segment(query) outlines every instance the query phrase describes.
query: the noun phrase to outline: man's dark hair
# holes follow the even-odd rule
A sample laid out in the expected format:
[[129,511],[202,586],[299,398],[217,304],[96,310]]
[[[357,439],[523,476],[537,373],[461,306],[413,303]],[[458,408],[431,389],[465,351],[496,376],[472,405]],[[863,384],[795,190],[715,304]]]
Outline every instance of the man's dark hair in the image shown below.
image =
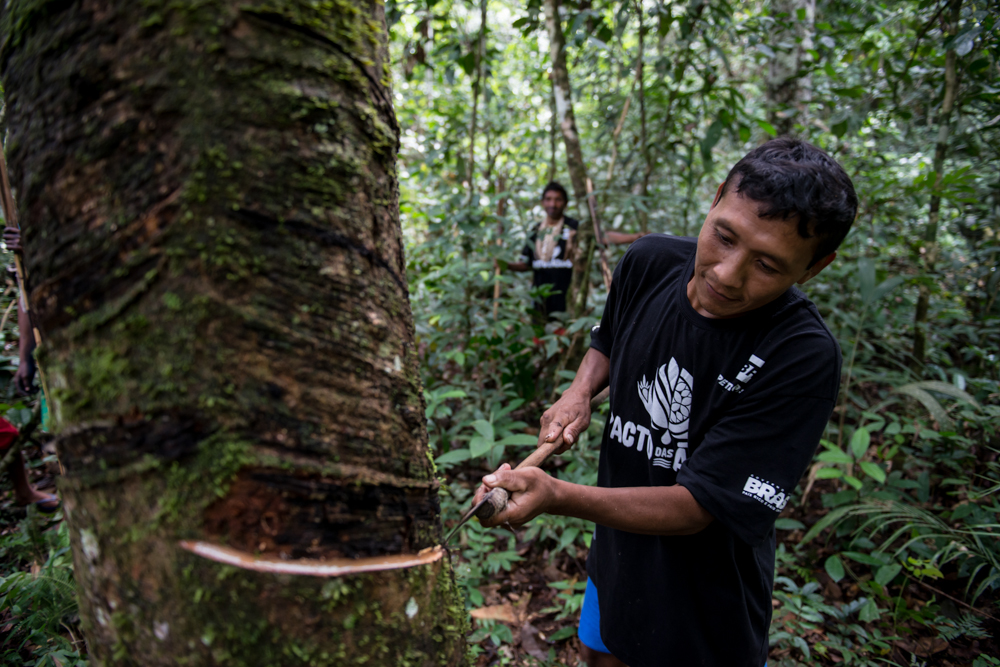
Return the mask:
[[758,215],[762,217],[787,219],[794,216],[798,219],[798,233],[804,238],[819,237],[820,241],[810,266],[837,249],[848,233],[857,213],[858,201],[851,179],[839,164],[824,151],[806,142],[788,137],[779,137],[760,146],[743,157],[730,171],[723,185],[719,198],[723,196],[731,182],[735,184],[736,192],[760,204]]
[[568,203],[569,199],[566,189],[559,183],[555,181],[551,181],[544,187],[541,197],[542,200],[548,192],[553,191],[559,192],[562,196],[564,201]]

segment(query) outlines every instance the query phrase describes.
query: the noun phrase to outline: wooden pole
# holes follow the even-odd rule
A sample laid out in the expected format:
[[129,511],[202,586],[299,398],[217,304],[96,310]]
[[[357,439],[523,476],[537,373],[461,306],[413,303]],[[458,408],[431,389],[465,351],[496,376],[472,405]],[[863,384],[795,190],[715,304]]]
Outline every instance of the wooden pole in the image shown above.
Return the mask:
[[[13,199],[4,152],[0,149],[0,203],[2,203],[6,225],[19,230],[16,208]],[[41,344],[40,330],[31,321],[30,308],[25,287],[24,272],[21,251],[14,252],[16,279],[22,312],[29,318],[36,346]],[[40,366],[36,366],[44,394],[49,395],[44,375]]]
[[603,234],[600,227],[600,222],[598,217],[595,198],[593,192],[593,185],[591,179],[587,178],[586,182],[587,194],[587,199],[593,224],[596,243],[599,255],[602,276],[605,287],[609,292],[613,275],[612,274],[608,262],[606,254],[606,246]]

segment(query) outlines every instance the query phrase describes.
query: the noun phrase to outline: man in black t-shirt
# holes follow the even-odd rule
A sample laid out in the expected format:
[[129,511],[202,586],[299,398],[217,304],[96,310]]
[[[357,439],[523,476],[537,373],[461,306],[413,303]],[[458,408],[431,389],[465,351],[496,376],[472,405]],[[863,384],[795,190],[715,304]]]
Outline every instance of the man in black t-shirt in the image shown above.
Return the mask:
[[569,484],[532,467],[514,471],[507,465],[485,478],[477,496],[498,485],[511,492],[509,507],[486,525],[521,524],[543,512],[579,517],[597,523],[587,567],[590,578],[581,619],[582,654],[588,665],[759,667],[766,664],[775,556],[775,521],[809,463],[834,406],[840,381],[841,350],[814,306],[792,285],[806,282],[831,263],[857,212],[857,198],[847,173],[824,152],[798,139],[778,138],[758,148],[738,162],[719,189],[697,240],[655,235],[634,243],[617,267],[603,316],[572,385],[542,417],[540,443],[561,441],[566,450],[590,424],[589,398],[610,384],[610,411],[602,439],[597,487]]
[[[536,302],[534,308],[546,321],[554,312],[566,312],[566,299],[572,279],[572,272],[576,249],[576,233],[579,225],[578,221],[563,214],[569,199],[564,187],[553,180],[544,188],[541,203],[547,216],[529,238],[519,261],[509,263],[508,268],[514,271],[533,271],[533,286],[537,288],[546,285],[551,285],[551,293],[542,301]],[[631,243],[646,233],[629,234],[609,230],[604,235],[607,242],[619,244]]]

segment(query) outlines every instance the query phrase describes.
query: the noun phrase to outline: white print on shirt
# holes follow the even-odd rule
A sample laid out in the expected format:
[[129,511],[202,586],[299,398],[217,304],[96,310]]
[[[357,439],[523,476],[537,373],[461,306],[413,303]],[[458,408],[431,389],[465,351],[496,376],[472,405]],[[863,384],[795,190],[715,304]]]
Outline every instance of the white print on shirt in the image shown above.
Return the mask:
[[719,374],[717,381],[719,385],[731,392],[742,393],[744,389],[743,385],[749,382],[759,369],[764,365],[765,361],[752,353],[748,362],[743,367],[736,377],[736,382],[731,382],[724,378],[723,374]]
[[676,441],[677,452],[672,454],[672,466],[667,460],[666,452],[657,454],[652,464],[678,471],[686,460],[693,390],[693,377],[687,370],[680,367],[673,357],[668,364],[662,365],[657,371],[652,382],[647,381],[645,375],[638,384],[638,393],[643,404],[649,414],[652,428],[663,430],[660,441],[664,446]]
[[555,268],[572,268],[573,266],[572,260],[566,259],[561,260],[557,259],[561,252],[561,247],[557,246],[553,249],[552,259],[548,261],[537,259],[533,260],[532,266],[534,269]]
[[649,429],[641,425],[628,421],[622,422],[621,417],[612,413],[609,417],[611,428],[609,439],[618,441],[627,448],[636,447],[636,451],[640,453],[645,452],[648,459],[653,461],[653,465],[670,469],[670,461],[674,456],[675,450],[671,448],[655,446]]
[[743,495],[756,499],[772,510],[779,512],[784,508],[787,503],[787,497],[783,489],[754,475],[750,475],[745,484],[743,490]]

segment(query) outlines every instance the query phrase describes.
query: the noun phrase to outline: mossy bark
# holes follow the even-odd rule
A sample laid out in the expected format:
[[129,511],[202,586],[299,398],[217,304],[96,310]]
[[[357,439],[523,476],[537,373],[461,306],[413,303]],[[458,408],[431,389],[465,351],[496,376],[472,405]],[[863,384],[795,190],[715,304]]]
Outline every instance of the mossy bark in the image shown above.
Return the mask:
[[36,325],[44,338],[38,354],[48,378],[53,425],[65,474],[61,485],[80,586],[81,612],[95,664],[333,664],[454,665],[464,660],[464,613],[447,559],[414,568],[336,579],[259,573],[203,559],[178,547],[182,539],[224,544],[259,556],[293,560],[409,553],[440,543],[438,485],[429,455],[399,225],[396,168],[398,129],[392,107],[383,6],[378,1],[9,0],[0,13],[0,67],[5,93],[9,159],[23,227],[27,280]]

